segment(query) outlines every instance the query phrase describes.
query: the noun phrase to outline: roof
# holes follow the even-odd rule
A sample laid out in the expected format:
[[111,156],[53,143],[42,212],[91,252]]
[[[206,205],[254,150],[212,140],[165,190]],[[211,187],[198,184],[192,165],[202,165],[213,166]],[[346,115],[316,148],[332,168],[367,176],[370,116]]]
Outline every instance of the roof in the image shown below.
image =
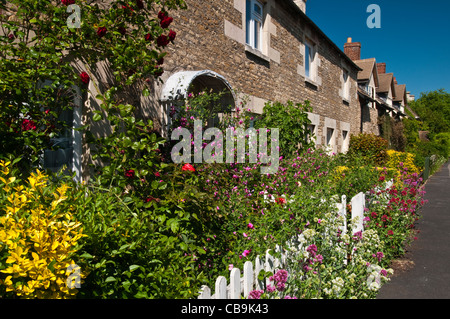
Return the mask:
[[319,34],[338,52],[340,56],[346,60],[347,62],[358,70],[360,70],[360,67],[341,50],[323,31],[305,14],[293,0],[282,0],[284,1],[281,1],[286,3],[297,13],[310,25],[312,26],[315,31]]
[[358,80],[361,81],[365,81],[370,80],[371,75],[373,74],[374,76],[375,86],[378,87],[379,83],[378,74],[376,66],[376,59],[374,58],[370,58],[368,59],[363,59],[354,61],[356,65],[360,67],[361,69],[358,74]]
[[401,84],[399,85],[395,85],[395,89],[396,95],[394,99],[394,101],[402,101],[407,102],[406,99],[406,86],[405,84]]
[[388,93],[390,88],[392,89],[393,96],[395,96],[395,88],[393,85],[393,73],[384,73],[378,75],[379,81],[379,85],[377,91],[379,93]]

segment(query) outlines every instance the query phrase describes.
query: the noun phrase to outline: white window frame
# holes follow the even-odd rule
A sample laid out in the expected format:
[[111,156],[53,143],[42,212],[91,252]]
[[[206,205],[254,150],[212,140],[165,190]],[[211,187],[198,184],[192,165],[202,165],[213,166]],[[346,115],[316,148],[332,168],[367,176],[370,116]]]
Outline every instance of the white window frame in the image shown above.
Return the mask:
[[[263,48],[262,42],[263,40],[263,27],[264,7],[263,3],[257,0],[246,0],[246,44],[254,49],[262,52]],[[256,12],[255,7],[259,7],[261,13]],[[259,22],[259,27],[257,26]]]
[[350,80],[349,71],[345,69],[343,69],[343,89],[342,87],[343,93],[343,97],[345,100],[349,100],[350,96]]
[[305,77],[315,82],[316,82],[317,76],[317,55],[315,43],[308,39],[306,39],[305,42],[304,66],[305,68]]

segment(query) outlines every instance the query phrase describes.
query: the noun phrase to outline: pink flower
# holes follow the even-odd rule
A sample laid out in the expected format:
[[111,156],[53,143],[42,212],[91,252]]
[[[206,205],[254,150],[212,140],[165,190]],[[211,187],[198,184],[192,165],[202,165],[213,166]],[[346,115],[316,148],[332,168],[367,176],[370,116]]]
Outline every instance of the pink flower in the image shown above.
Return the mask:
[[250,223],[247,225],[249,229],[254,229],[254,225],[251,223]]
[[249,293],[248,299],[260,299],[261,295],[265,292],[262,290],[254,290]]
[[228,269],[230,271],[234,268],[233,264],[229,264]]
[[128,170],[125,172],[125,176],[128,178],[134,178],[135,174],[135,171],[131,169],[129,170]]
[[24,119],[21,126],[23,131],[34,130],[35,132],[37,128],[34,121],[32,120]]
[[243,251],[242,256],[247,257],[251,252],[251,250],[244,250],[244,253]]

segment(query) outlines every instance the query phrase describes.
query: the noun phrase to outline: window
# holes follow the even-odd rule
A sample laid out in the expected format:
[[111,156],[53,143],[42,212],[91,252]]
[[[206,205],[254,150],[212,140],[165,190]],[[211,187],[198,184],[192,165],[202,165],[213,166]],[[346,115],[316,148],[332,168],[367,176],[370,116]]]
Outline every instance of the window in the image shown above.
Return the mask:
[[327,128],[327,138],[326,142],[327,146],[332,147],[334,146],[333,136],[334,134],[334,129],[332,128]]
[[246,43],[254,49],[261,51],[262,49],[262,37],[263,15],[263,4],[256,0],[246,0]]
[[307,143],[312,142],[315,137],[315,132],[316,126],[312,124],[310,124],[308,125],[307,138]]
[[348,71],[344,69],[343,72],[343,98],[347,100],[349,99],[350,93],[349,95],[350,88],[349,75]]
[[342,132],[343,145],[342,148],[342,152],[345,153],[348,151],[349,142],[348,139],[348,131],[344,130]]
[[305,40],[305,54],[304,58],[305,74],[306,78],[308,78],[314,81],[316,80],[316,63],[315,59],[316,57],[315,48],[311,41],[307,40],[306,42]]

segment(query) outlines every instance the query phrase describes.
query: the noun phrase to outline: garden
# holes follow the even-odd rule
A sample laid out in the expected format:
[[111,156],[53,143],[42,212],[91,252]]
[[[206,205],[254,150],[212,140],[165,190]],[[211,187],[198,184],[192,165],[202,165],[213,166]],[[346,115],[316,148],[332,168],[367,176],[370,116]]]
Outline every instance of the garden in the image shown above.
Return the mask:
[[[307,134],[309,102],[267,102],[261,115],[252,114],[243,101],[233,113],[222,113],[219,130],[254,127],[255,131],[279,128],[278,146],[266,145],[267,152],[252,163],[248,151],[243,162],[175,163],[170,158],[175,143],[158,136],[152,123],[135,117],[133,105],[124,103],[120,93],[137,84],[144,94],[149,94],[146,77],[158,78],[162,71],[164,48],[177,36],[170,28],[172,20],[167,11],[183,7],[183,1],[167,1],[162,8],[158,1],[120,1],[108,12],[85,4],[86,19],[79,30],[69,30],[63,21],[55,21],[57,12],[63,12],[72,1],[63,1],[55,7],[50,1],[25,1],[17,9],[17,17],[31,22],[24,26],[48,37],[37,43],[39,50],[21,45],[29,36],[13,21],[4,25],[13,35],[0,38],[2,49],[18,59],[2,60],[1,136],[0,186],[0,298],[71,298],[128,299],[141,298],[164,299],[197,298],[203,284],[213,288],[217,276],[229,277],[230,269],[243,269],[244,264],[278,245],[288,249],[287,268],[261,274],[272,282],[260,290],[253,290],[248,298],[374,298],[381,285],[392,277],[391,262],[403,254],[415,235],[414,223],[420,218],[420,207],[424,204],[421,173],[423,169],[415,160],[415,154],[389,149],[388,140],[369,134],[352,135],[347,154],[330,154],[314,145],[314,137]],[[100,96],[102,111],[94,114],[93,122],[107,120],[112,126],[108,136],[93,136],[88,124],[81,128],[93,150],[92,178],[79,184],[71,175],[44,171],[40,164],[40,155],[48,146],[50,137],[64,129],[58,118],[58,107],[67,95],[63,94],[75,84],[86,90],[91,77],[90,68],[74,73],[71,61],[62,60],[62,52],[68,51],[84,61],[86,66],[97,62],[99,50],[107,56],[117,81]],[[180,127],[192,129],[196,119],[206,124],[217,112],[221,94],[202,92],[188,95],[182,105],[172,107],[173,131]],[[342,233],[335,206],[343,194],[350,198],[362,191],[367,196],[362,232]],[[272,174],[261,174],[261,169],[268,164],[261,157],[278,152],[278,170]],[[303,250],[286,247],[287,242],[301,235]],[[213,142],[201,146],[202,151],[214,149],[220,154],[221,144]],[[142,25],[142,21],[152,21],[147,28],[119,29],[132,25]],[[51,79],[55,85],[37,86],[36,79]],[[36,12],[47,12],[46,17],[32,17]],[[82,49],[78,46],[82,35],[86,37]],[[381,276],[381,282],[373,281],[375,276]],[[55,23],[49,28],[48,17]]]

